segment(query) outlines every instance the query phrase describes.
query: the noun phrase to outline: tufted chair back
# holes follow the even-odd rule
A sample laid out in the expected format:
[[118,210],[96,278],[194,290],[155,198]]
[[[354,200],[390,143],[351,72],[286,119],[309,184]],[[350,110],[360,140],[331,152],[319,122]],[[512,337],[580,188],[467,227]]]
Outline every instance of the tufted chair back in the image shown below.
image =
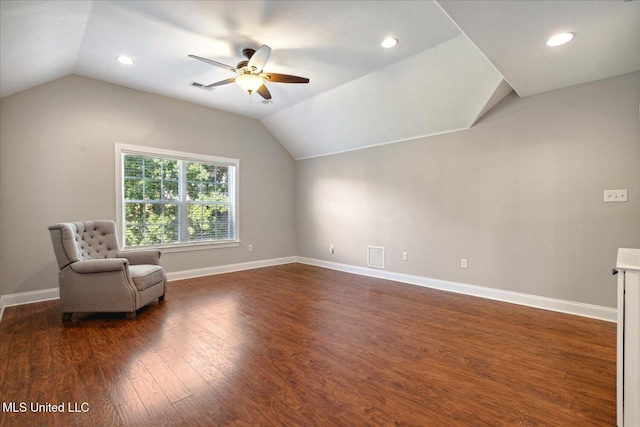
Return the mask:
[[72,263],[80,261],[94,259],[115,258],[119,248],[116,233],[115,221],[107,220],[89,221],[57,224],[49,228],[57,260],[60,270]]

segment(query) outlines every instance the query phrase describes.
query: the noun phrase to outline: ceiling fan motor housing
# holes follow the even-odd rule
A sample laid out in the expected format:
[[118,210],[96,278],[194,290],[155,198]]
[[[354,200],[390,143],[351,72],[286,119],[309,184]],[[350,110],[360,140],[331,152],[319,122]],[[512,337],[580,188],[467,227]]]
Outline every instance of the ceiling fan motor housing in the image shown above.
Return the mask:
[[242,52],[243,56],[250,60],[253,55],[256,51],[253,49],[249,48],[245,48]]

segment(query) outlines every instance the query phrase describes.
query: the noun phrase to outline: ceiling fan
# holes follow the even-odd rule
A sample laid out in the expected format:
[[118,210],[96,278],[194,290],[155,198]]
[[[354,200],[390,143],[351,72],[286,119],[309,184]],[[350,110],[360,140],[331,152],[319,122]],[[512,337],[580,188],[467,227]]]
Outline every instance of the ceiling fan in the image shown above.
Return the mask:
[[264,72],[263,69],[270,56],[271,48],[266,45],[262,45],[257,51],[250,48],[243,49],[242,53],[247,59],[239,62],[235,68],[231,66],[205,58],[194,55],[188,55],[189,57],[233,72],[238,75],[221,81],[206,85],[194,81],[191,85],[205,89],[211,89],[215,87],[235,82],[245,91],[250,94],[257,92],[260,96],[266,100],[271,100],[271,95],[265,84],[266,82],[283,83],[309,83],[309,79],[302,77],[290,75]]

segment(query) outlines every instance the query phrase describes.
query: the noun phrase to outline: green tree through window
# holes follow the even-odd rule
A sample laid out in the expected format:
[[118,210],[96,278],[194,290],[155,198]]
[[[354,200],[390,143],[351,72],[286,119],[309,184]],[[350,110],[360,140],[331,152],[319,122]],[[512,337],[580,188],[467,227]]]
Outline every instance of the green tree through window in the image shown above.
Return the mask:
[[235,197],[236,165],[221,164],[143,155],[138,153],[123,153],[122,158],[123,221],[125,246],[167,245],[181,243],[230,241],[236,239]]

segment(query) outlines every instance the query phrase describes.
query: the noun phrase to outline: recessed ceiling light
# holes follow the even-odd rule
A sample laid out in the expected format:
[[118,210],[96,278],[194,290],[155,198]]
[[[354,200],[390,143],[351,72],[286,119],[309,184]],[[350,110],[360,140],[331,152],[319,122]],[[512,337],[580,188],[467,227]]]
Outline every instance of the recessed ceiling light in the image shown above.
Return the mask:
[[134,63],[133,59],[127,56],[119,56],[115,59],[119,62],[126,65],[133,65]]
[[391,37],[387,37],[381,42],[381,46],[384,48],[390,48],[395,47],[398,43],[398,39]]
[[552,47],[562,45],[570,41],[575,37],[574,33],[567,32],[565,33],[560,33],[553,36],[546,41],[546,45]]

